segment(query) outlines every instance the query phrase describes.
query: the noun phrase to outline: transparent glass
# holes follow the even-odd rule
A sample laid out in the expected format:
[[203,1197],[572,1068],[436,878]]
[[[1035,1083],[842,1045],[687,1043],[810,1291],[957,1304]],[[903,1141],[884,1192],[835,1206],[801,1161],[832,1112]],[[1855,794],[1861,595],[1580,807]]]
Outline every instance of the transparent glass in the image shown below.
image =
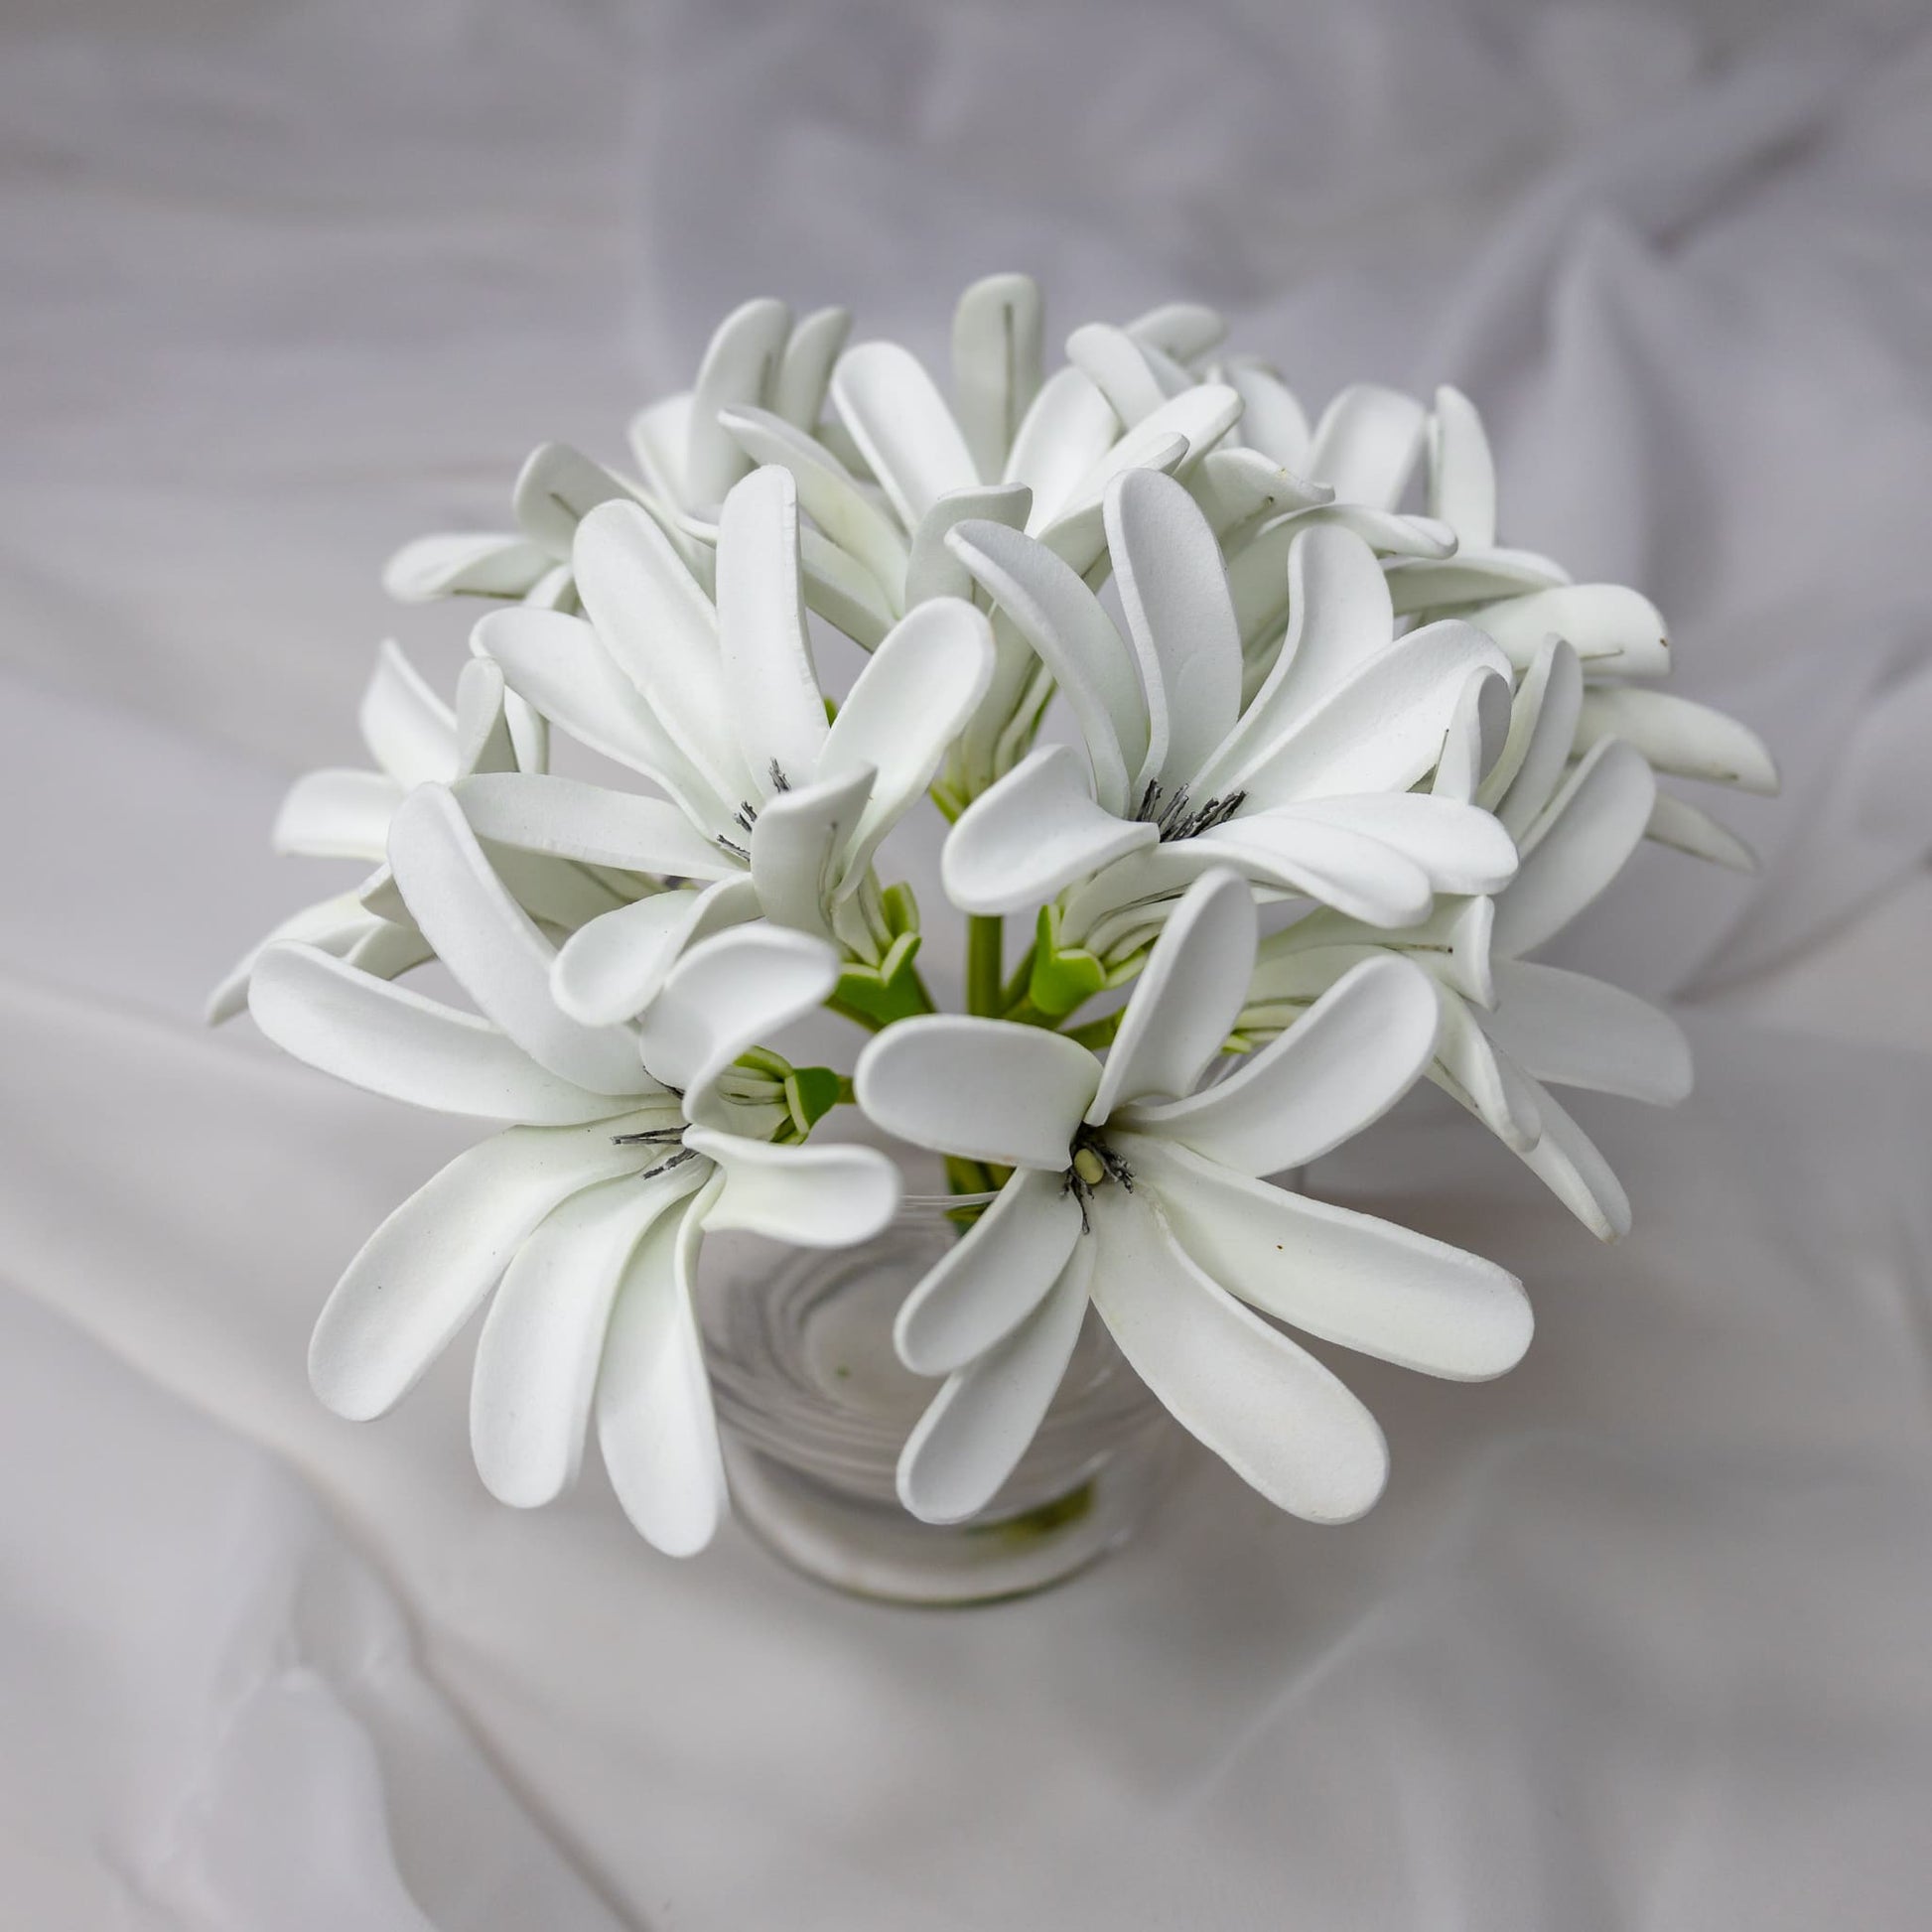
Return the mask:
[[735,1512],[762,1543],[793,1568],[852,1594],[911,1604],[964,1605],[1028,1594],[1064,1580],[1120,1546],[1142,1525],[1167,1488],[1176,1438],[1172,1422],[1124,1360],[1091,1310],[1064,1380],[1032,1447],[998,1496],[980,1515],[956,1526],[931,1526],[910,1517],[897,1497],[894,1472],[902,1444],[940,1385],[904,1370],[892,1349],[892,1325],[902,1299],[960,1234],[956,1197],[908,1197],[890,1226],[867,1244],[828,1253],[789,1252],[762,1280],[740,1277],[706,1299],[702,1313]]

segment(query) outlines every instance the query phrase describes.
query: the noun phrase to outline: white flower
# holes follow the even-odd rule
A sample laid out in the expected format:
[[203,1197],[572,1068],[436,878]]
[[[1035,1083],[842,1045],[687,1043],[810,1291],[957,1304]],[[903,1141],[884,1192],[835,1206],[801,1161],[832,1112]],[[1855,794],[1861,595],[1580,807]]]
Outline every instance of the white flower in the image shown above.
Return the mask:
[[699,883],[700,889],[653,896],[583,926],[559,956],[556,992],[564,1010],[591,1024],[640,1013],[682,947],[707,930],[759,915],[839,943],[877,964],[899,938],[882,912],[870,866],[879,844],[924,790],[993,674],[988,621],[960,599],[934,598],[903,618],[878,646],[829,726],[800,602],[797,499],[788,474],[767,466],[734,485],[721,511],[715,604],[652,519],[634,504],[604,503],[582,521],[572,557],[585,617],[521,608],[489,615],[476,629],[476,647],[500,663],[510,686],[571,735],[659,785],[669,802],[553,776],[479,776],[457,788],[478,835],[507,847]]
[[[277,926],[225,976],[207,1005],[210,1024],[230,1019],[246,1005],[249,976],[264,946],[284,941],[312,944],[379,977],[391,978],[427,960],[430,950],[390,885],[385,856],[390,820],[410,787],[424,781],[449,782],[472,773],[543,768],[546,735],[543,721],[506,690],[497,666],[480,661],[465,667],[454,711],[432,691],[392,640],[386,640],[361,700],[357,723],[375,768],[327,768],[302,775],[286,796],[276,819],[272,842],[280,853],[364,861],[376,869],[359,888],[305,907]],[[508,855],[506,865],[525,905],[552,924],[570,928],[622,902],[619,894],[578,867]]]
[[690,1290],[704,1231],[736,1227],[806,1245],[841,1246],[876,1233],[897,1206],[897,1171],[874,1149],[774,1144],[807,1129],[792,1082],[734,1066],[747,1049],[820,1003],[838,976],[833,949],[799,933],[749,925],[695,947],[670,975],[643,1028],[580,1026],[549,997],[550,945],[497,879],[446,788],[423,785],[397,811],[393,842],[397,881],[413,914],[483,1018],[371,977],[310,946],[273,945],[256,965],[249,1006],[263,1032],[295,1056],[363,1087],[439,1111],[516,1123],[460,1156],[387,1218],[349,1265],[322,1312],[310,1351],[311,1382],[331,1409],[357,1421],[387,1412],[487,1299],[473,1379],[471,1429],[478,1467],[492,1494],[521,1507],[552,1500],[574,1479],[591,1414],[614,1485],[631,1522],[660,1550],[685,1555],[707,1543],[725,1506],[725,1486]]
[[[1455,530],[1459,547],[1448,561],[1401,561],[1390,566],[1389,582],[1397,613],[1429,616],[1453,611],[1494,637],[1520,673],[1527,673],[1548,636],[1562,636],[1578,652],[1585,686],[1574,715],[1576,755],[1612,736],[1637,749],[1657,772],[1768,794],[1778,790],[1777,766],[1760,739],[1741,723],[1707,705],[1622,681],[1668,675],[1672,661],[1663,621],[1654,605],[1631,588],[1608,584],[1574,584],[1561,566],[1534,553],[1497,546],[1497,488],[1493,457],[1478,413],[1466,397],[1447,386],[1439,390],[1429,427],[1429,510]],[[1647,834],[1662,843],[1742,871],[1754,870],[1755,860],[1743,842],[1692,802],[1659,789]]]
[[1091,591],[1046,547],[988,522],[962,524],[949,541],[1047,665],[1073,710],[1085,755],[1054,745],[1035,751],[961,816],[943,850],[947,895],[970,913],[1007,913],[1069,891],[1056,918],[1056,942],[1114,960],[1146,942],[1171,897],[1211,866],[1228,866],[1273,896],[1304,895],[1380,925],[1403,925],[1426,915],[1435,892],[1483,893],[1502,885],[1516,866],[1511,841],[1491,817],[1467,802],[1408,790],[1436,765],[1457,698],[1472,673],[1506,674],[1506,659],[1478,629],[1450,620],[1396,638],[1383,575],[1367,545],[1343,529],[1318,525],[1299,535],[1288,563],[1296,619],[1266,677],[1244,703],[1242,657],[1218,548],[1201,511],[1180,484],[1148,471],[1118,477],[1105,496],[1107,530],[1130,636],[1124,640]]
[[926,1521],[959,1520],[986,1505],[1024,1452],[1060,1379],[1090,1300],[1130,1363],[1180,1422],[1279,1506],[1314,1520],[1346,1521],[1371,1507],[1386,1480],[1387,1452],[1375,1421],[1343,1384],[1254,1310],[1327,1339],[1426,1372],[1466,1380],[1501,1374],[1523,1355],[1533,1322],[1520,1283],[1498,1267],[1391,1224],[1289,1193],[1254,1177],[1313,1160],[1384,1113],[1431,1059],[1439,1009],[1425,976],[1394,956],[1367,961],[1232,1077],[1194,1092],[1237,1018],[1256,953],[1256,912],[1246,885],[1221,871],[1192,885],[1152,952],[1105,1064],[1061,1034],[949,1015],[903,1021],[867,1045],[854,1081],[863,1108],[879,1126],[917,1145],[1015,1169],[987,1213],[905,1301],[895,1335],[907,1366],[949,1379],[907,1443],[898,1470],[901,1500]]
[[1573,764],[1569,757],[1585,692],[1581,662],[1570,645],[1552,637],[1536,654],[1508,712],[1506,731],[1491,710],[1485,747],[1484,690],[1470,692],[1437,776],[1440,788],[1488,801],[1522,852],[1518,874],[1491,898],[1444,901],[1431,919],[1407,931],[1380,931],[1320,911],[1266,941],[1239,1032],[1256,1038],[1284,1024],[1361,961],[1392,948],[1430,970],[1443,1005],[1443,1025],[1431,1077],[1490,1126],[1600,1239],[1616,1238],[1630,1226],[1629,1199],[1601,1155],[1544,1083],[1584,1088],[1672,1105],[1691,1091],[1689,1046],[1675,1022],[1631,994],[1593,978],[1528,960],[1606,889],[1638,846],[1650,819],[1657,786],[1640,752],[1616,740],[1600,739]]

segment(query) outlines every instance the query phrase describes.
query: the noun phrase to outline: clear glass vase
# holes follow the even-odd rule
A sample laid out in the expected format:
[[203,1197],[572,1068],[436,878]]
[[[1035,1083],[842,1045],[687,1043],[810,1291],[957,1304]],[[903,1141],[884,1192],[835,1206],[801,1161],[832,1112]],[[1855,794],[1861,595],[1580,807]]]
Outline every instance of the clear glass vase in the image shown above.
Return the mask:
[[927,1526],[905,1511],[895,1490],[899,1449],[940,1384],[910,1374],[893,1353],[892,1323],[906,1295],[961,1232],[956,1197],[914,1196],[880,1235],[853,1248],[825,1253],[788,1252],[759,1279],[740,1272],[703,1302],[705,1336],[735,1511],[759,1539],[791,1567],[852,1594],[910,1604],[963,1606],[1031,1593],[1064,1580],[1120,1546],[1143,1524],[1167,1487],[1178,1434],[1090,1311],[1063,1382],[1034,1443],[998,1496],[980,1515],[954,1526]]

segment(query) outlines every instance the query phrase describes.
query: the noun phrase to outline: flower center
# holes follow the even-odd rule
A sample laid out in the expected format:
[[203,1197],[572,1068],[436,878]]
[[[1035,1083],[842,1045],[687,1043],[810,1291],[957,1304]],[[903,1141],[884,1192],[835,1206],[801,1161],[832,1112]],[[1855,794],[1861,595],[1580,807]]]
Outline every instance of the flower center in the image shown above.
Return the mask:
[[1072,1143],[1069,1165],[1064,1176],[1063,1191],[1072,1192],[1080,1207],[1083,1231],[1089,1228],[1088,1203],[1095,1191],[1110,1182],[1118,1182],[1125,1191],[1133,1192],[1134,1173],[1091,1127],[1082,1127]]
[[1141,821],[1156,824],[1160,842],[1173,842],[1197,836],[1225,823],[1235,815],[1245,801],[1246,791],[1237,791],[1224,798],[1211,797],[1196,808],[1185,785],[1180,787],[1164,803],[1164,789],[1157,781],[1149,780],[1136,816]]

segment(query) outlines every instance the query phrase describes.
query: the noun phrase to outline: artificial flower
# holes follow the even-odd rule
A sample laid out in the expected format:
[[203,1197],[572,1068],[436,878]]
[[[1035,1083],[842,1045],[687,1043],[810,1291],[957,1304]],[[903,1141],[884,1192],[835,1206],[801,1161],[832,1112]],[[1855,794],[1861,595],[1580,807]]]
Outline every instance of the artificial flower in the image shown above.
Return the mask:
[[1013,1169],[993,1205],[902,1305],[895,1339],[908,1367],[948,1379],[908,1441],[897,1469],[900,1500],[925,1521],[959,1521],[986,1506],[1019,1460],[1052,1398],[1091,1303],[1129,1362],[1179,1421],[1274,1503],[1315,1521],[1346,1521],[1372,1506],[1386,1481],[1387,1449],[1372,1416],[1338,1379],[1262,1314],[1336,1343],[1436,1375],[1475,1380],[1508,1370],[1528,1346],[1533,1318],[1519,1282],[1499,1267],[1397,1226],[1269,1185],[1257,1176],[1306,1164],[1367,1126],[1407,1090],[1434,1052],[1439,1007],[1425,975],[1393,955],[1364,962],[1232,1077],[1200,1088],[1245,1000],[1258,942],[1255,903],[1243,880],[1218,870],[1190,886],[1151,953],[1105,1062],[1064,1035],[978,1017],[908,1018],[868,1044],[854,1075],[860,1104],[877,1125],[912,1144]]
[[735,1227],[809,1246],[840,1246],[877,1232],[897,1203],[897,1170],[875,1149],[795,1145],[815,1116],[806,1087],[767,1055],[741,1056],[824,1000],[839,974],[833,948],[806,935],[756,923],[714,937],[691,951],[670,974],[643,1026],[584,1027],[550,998],[551,946],[497,878],[447,788],[417,787],[396,812],[390,844],[397,886],[437,955],[478,1007],[476,1016],[371,976],[312,946],[280,943],[265,950],[251,980],[250,1009],[265,1034],[296,1057],[368,1089],[443,1112],[515,1123],[457,1158],[387,1218],[350,1263],[320,1316],[310,1352],[311,1382],[328,1407],[353,1420],[389,1410],[487,1299],[472,1382],[471,1437],[479,1470],[493,1495],[521,1507],[550,1501],[574,1480],[591,1415],[613,1483],[631,1522],[655,1547],[680,1556],[704,1547],[726,1506],[725,1484],[691,1290],[704,1232]]

